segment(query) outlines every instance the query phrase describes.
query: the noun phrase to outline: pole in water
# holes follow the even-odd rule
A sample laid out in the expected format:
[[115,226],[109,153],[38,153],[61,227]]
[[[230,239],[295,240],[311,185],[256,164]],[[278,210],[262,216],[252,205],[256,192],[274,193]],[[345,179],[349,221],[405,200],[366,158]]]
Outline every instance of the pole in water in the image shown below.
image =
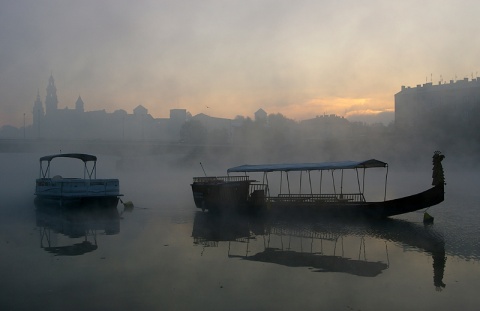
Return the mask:
[[424,212],[424,216],[423,220],[424,224],[432,224],[434,220],[434,217],[430,215],[427,211]]
[[203,166],[201,162],[200,163],[200,164],[204,173],[205,177],[207,177],[207,174],[206,174]]

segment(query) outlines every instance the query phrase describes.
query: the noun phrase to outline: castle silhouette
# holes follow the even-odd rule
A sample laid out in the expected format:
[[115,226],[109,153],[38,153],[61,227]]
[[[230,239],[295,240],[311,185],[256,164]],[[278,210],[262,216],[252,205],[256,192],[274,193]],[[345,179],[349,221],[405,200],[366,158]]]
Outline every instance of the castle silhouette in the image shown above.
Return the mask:
[[122,109],[109,113],[104,110],[85,111],[85,104],[80,95],[76,101],[74,109],[65,108],[59,110],[57,92],[54,79],[51,74],[46,90],[45,105],[42,103],[39,90],[33,106],[33,119],[31,131],[31,137],[36,138],[61,139],[76,139],[85,140],[90,139],[113,140],[178,140],[181,126],[190,118],[188,112],[184,109],[171,109],[169,118],[153,118],[145,107],[138,105],[131,115]]
[[[437,86],[427,82],[414,88],[402,86],[401,91],[394,95],[395,103],[395,119],[393,127],[379,127],[375,125],[376,129],[362,127],[336,115],[322,115],[298,122],[277,115],[277,119],[292,121],[283,123],[288,125],[276,130],[292,132],[291,128],[300,129],[302,139],[314,140],[325,139],[355,139],[363,131],[363,136],[371,136],[371,131],[379,132],[396,131],[396,137],[415,137],[432,141],[441,140],[449,143],[453,139],[475,144],[480,142],[480,123],[478,119],[480,112],[480,78],[471,78],[445,83],[441,81]],[[58,104],[57,91],[53,75],[50,75],[45,98],[45,105],[42,103],[39,90],[33,106],[32,126],[23,127],[23,138],[38,139],[118,140],[149,140],[175,142],[182,141],[182,129],[188,121],[196,121],[207,133],[222,139],[213,139],[225,143],[246,140],[238,137],[245,134],[241,127],[251,126],[247,118],[240,117],[233,120],[229,119],[212,117],[202,113],[193,116],[185,109],[171,109],[169,118],[153,118],[145,107],[138,105],[131,114],[121,108],[111,113],[104,110],[86,111],[84,102],[80,96],[76,100],[74,109],[67,108],[59,109]],[[276,115],[268,115],[262,108],[255,112],[255,121],[259,121],[272,130],[272,124],[266,124]],[[21,130],[5,126],[0,130],[0,136],[8,138],[18,138],[22,136]],[[298,135],[294,140],[298,141]]]

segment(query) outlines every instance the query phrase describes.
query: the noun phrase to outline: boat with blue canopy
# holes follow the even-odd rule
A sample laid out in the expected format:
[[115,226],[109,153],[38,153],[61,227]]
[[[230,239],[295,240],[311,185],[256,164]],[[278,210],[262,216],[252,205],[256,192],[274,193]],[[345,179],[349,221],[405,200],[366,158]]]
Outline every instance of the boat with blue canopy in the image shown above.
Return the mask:
[[[383,218],[427,208],[440,203],[444,200],[444,181],[443,170],[441,162],[444,157],[440,152],[435,152],[433,159],[434,169],[432,187],[422,192],[401,198],[387,200],[388,163],[382,161],[371,159],[363,161],[349,161],[310,163],[292,163],[278,164],[244,165],[234,167],[227,169],[227,176],[211,177],[195,177],[191,185],[196,206],[201,209],[218,212],[238,210],[253,212],[261,211],[300,214],[308,213],[321,214],[331,214],[345,216],[360,215],[370,217]],[[365,183],[366,169],[382,168],[386,170],[382,201],[369,201],[365,199]],[[325,175],[331,175],[332,184],[328,190],[325,189]],[[258,174],[262,174],[260,182],[252,178],[247,174]],[[354,172],[348,183],[344,178],[347,172]],[[294,188],[292,178],[295,173],[299,179]],[[279,187],[278,193],[273,193],[273,184]],[[348,192],[344,188],[347,184],[351,187]],[[276,173],[276,178],[268,177]],[[236,173],[244,173],[240,175],[232,175]]]

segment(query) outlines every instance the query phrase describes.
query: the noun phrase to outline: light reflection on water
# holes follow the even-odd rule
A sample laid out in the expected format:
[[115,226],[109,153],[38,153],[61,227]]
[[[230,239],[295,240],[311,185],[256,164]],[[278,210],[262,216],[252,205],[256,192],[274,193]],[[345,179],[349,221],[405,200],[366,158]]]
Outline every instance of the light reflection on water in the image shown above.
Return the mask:
[[[195,310],[299,310],[359,310],[451,310],[461,306],[465,311],[478,309],[480,298],[476,292],[479,285],[480,235],[476,220],[479,214],[477,193],[472,189],[447,184],[446,201],[428,211],[436,218],[433,225],[423,226],[421,213],[412,213],[382,222],[368,222],[337,220],[275,219],[217,217],[196,211],[188,187],[191,174],[186,174],[188,178],[176,180],[177,185],[187,185],[159,193],[163,186],[154,183],[133,200],[136,206],[131,212],[125,211],[122,203],[113,209],[73,211],[55,210],[37,210],[29,205],[34,199],[27,196],[21,199],[4,196],[4,206],[0,211],[0,227],[3,289],[0,293],[1,310],[29,310],[39,308],[51,310],[156,310],[160,309]],[[128,186],[140,179],[130,178],[123,192],[131,196],[134,191]]]

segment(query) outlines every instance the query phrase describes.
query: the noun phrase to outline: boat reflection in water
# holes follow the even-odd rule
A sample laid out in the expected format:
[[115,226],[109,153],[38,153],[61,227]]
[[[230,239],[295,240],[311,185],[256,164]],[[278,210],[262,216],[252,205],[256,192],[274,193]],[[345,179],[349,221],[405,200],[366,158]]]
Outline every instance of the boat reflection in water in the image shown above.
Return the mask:
[[[120,222],[121,214],[126,211],[131,211],[131,209],[124,209],[120,214],[115,205],[105,207],[91,206],[84,206],[77,208],[69,208],[56,206],[42,206],[36,208],[36,224],[40,229],[40,247],[56,256],[76,256],[85,254],[94,251],[98,248],[97,239],[97,235],[114,235],[120,233]],[[65,240],[67,245],[58,245]],[[77,242],[72,244],[72,241]]]
[[[238,216],[234,217],[198,212],[195,216],[192,233],[194,244],[203,246],[202,253],[208,247],[218,247],[220,242],[228,243],[228,257],[260,262],[277,264],[290,267],[306,267],[315,272],[340,272],[365,277],[376,277],[389,267],[388,247],[387,241],[393,242],[405,248],[428,254],[433,258],[433,282],[438,291],[444,287],[443,278],[446,261],[445,244],[443,237],[434,230],[432,226],[427,226],[394,219],[390,219],[379,221],[349,221],[329,218],[320,220],[302,219],[287,219],[279,217],[257,218]],[[367,256],[369,243],[374,243],[373,247],[377,249],[376,260],[367,260]],[[232,251],[235,243],[243,243],[244,247],[240,253]],[[380,247],[385,250],[379,252]]]

